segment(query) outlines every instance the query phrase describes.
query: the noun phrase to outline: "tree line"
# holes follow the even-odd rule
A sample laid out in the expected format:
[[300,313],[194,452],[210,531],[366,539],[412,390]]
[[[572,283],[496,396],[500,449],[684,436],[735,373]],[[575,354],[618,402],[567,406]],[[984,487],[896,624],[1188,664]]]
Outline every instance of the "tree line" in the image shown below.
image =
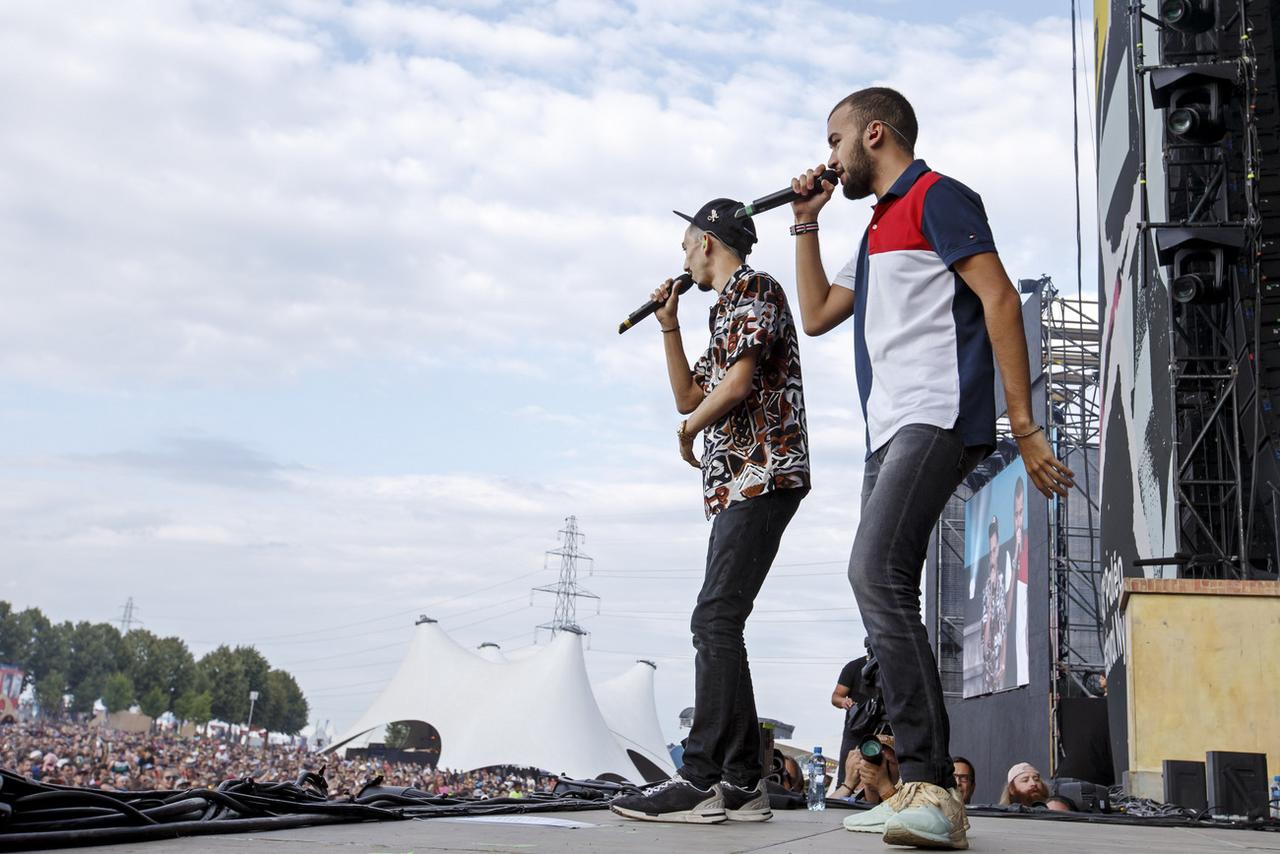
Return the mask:
[[196,660],[180,637],[161,637],[141,628],[123,634],[110,623],[53,623],[37,607],[15,612],[9,602],[0,601],[0,661],[24,669],[23,689],[32,684],[41,715],[52,717],[88,714],[100,698],[109,711],[118,711],[137,704],[143,713],[153,718],[171,710],[178,719],[203,724],[213,719],[239,724],[247,724],[250,712],[249,691],[260,692],[252,713],[253,724],[277,732],[295,734],[307,724],[310,708],[293,676],[284,670],[271,668],[267,659],[252,646],[220,646]]

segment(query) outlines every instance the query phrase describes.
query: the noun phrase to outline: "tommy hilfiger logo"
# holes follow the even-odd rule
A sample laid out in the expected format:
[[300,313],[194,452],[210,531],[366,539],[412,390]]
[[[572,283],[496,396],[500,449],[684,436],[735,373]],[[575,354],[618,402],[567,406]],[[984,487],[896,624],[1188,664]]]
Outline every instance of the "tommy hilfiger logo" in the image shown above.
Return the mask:
[[719,215],[717,211],[713,210],[707,214],[707,219],[711,222],[715,222],[719,220]]

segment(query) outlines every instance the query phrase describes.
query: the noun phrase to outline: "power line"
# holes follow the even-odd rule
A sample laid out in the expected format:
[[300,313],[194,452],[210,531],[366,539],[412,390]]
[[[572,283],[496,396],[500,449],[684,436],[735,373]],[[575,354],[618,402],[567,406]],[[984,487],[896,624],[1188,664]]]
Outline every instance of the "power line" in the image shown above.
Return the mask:
[[[692,567],[684,567],[672,569],[646,568],[634,570],[622,570],[616,569],[607,571],[613,575],[628,575],[632,573],[660,574],[675,573],[695,573],[700,575],[704,573],[704,569]],[[831,565],[848,565],[848,559],[779,563],[772,564],[772,568],[787,567],[807,567]]]
[[460,626],[452,627],[451,631],[459,631],[492,620],[516,614],[534,607],[526,604],[526,606],[488,617]]
[[393,643],[357,650],[346,652],[338,652],[314,658],[285,662],[274,666],[285,668],[293,668],[300,664],[305,664],[320,661],[329,661],[335,658],[348,657],[348,656],[364,654],[370,652],[397,647],[403,648],[405,645],[403,641],[398,641]]
[[[848,656],[835,658],[791,657],[751,657],[750,662],[753,666],[762,663],[773,664],[848,663]],[[613,650],[606,650],[593,648],[586,651],[604,654],[633,656],[639,658],[643,658],[674,661],[692,660],[695,656],[691,653],[679,655],[657,655],[627,651]]]
[[403,659],[399,659],[375,662],[363,662],[350,665],[344,665],[332,667],[311,667],[297,668],[298,672],[310,673],[323,672],[361,668],[368,668],[393,665],[400,663]]
[[[374,623],[408,614],[420,613],[424,610],[430,610],[447,603],[470,597],[543,572],[545,568],[517,575],[495,583],[427,605],[421,605],[411,608],[387,613],[381,616],[343,624],[331,625],[315,629],[250,639],[239,639],[238,644],[249,644],[321,634],[330,634],[335,630]],[[313,642],[323,642],[331,640],[328,636]],[[214,643],[207,641],[192,641],[196,643]],[[393,629],[379,630],[388,631]]]
[[1083,296],[1083,260],[1082,237],[1081,191],[1079,145],[1079,106],[1077,61],[1076,0],[1071,0],[1072,64],[1073,124],[1073,142],[1076,240],[1077,294]]
[[325,697],[332,696],[338,696],[349,694],[349,689],[354,688],[386,683],[387,679],[377,679],[364,682],[350,683],[343,683],[343,686],[339,688],[328,688],[317,691],[309,692],[305,692],[305,696],[309,698],[313,696]]
[[[641,579],[649,578],[656,579],[697,578],[703,577],[703,571],[689,571],[687,575],[679,574],[675,571],[650,571],[641,570],[634,573],[622,574],[598,573],[594,577],[600,578]],[[846,576],[847,572],[841,571],[832,572],[800,573],[782,573],[769,575],[768,579],[779,578],[823,577],[836,576]]]
[[[856,605],[824,608],[793,608],[771,609],[759,609],[753,610],[752,615],[776,613],[812,613],[851,610],[856,610]],[[654,611],[630,609],[619,611],[603,611],[602,615],[616,614],[639,615],[689,615],[690,609],[670,610],[658,610]]]
[[[747,625],[774,624],[821,623],[860,623],[861,619],[854,617],[846,618],[793,618],[771,619],[750,619]],[[601,614],[597,617],[618,617],[624,619],[644,619],[661,622],[685,622],[689,621],[689,616],[669,616],[640,618],[622,615]]]

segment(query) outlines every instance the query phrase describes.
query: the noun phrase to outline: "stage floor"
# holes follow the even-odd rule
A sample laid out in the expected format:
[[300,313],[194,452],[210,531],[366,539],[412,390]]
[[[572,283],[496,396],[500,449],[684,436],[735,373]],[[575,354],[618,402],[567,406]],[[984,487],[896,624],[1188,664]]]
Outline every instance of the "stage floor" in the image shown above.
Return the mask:
[[[762,824],[728,823],[710,826],[678,825],[632,822],[604,810],[470,819],[434,819],[412,822],[368,823],[276,831],[271,833],[217,836],[68,850],[154,854],[190,854],[197,851],[218,854],[299,854],[303,852],[359,852],[365,854],[420,854],[427,852],[527,852],[615,854],[720,854],[724,852],[811,852],[815,854],[892,851],[876,836],[845,831],[839,824],[846,811],[830,809],[822,813],[778,811],[773,820]],[[972,818],[970,851],[1019,853],[1064,851],[1097,854],[1185,854],[1261,851],[1280,852],[1280,832],[1152,828],[1027,819]]]

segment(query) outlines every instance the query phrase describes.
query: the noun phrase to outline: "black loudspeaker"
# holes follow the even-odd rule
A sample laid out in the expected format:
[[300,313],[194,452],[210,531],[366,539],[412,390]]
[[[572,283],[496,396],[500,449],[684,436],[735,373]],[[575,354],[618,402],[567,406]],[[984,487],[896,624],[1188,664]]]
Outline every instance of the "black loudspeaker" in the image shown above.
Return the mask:
[[1064,698],[1059,705],[1059,725],[1062,753],[1057,770],[1058,778],[1073,778],[1107,786],[1114,783],[1107,706],[1106,698]]
[[1206,788],[1206,766],[1204,762],[1177,760],[1163,760],[1163,802],[1202,812],[1208,808]]
[[1206,782],[1208,806],[1212,815],[1237,815],[1251,817],[1263,817],[1267,815],[1269,798],[1266,759],[1266,754],[1220,751],[1209,751],[1206,755]]

